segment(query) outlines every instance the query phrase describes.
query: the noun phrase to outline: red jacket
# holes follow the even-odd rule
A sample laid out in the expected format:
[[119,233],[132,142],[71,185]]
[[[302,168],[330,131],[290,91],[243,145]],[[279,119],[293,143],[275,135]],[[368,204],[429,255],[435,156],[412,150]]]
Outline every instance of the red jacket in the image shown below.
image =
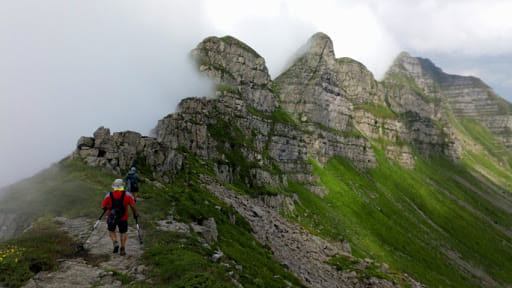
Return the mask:
[[[134,206],[134,200],[132,195],[128,192],[126,192],[124,199],[123,204],[125,211],[125,215],[124,213],[123,217],[119,220],[124,221],[128,219],[128,205],[133,206]],[[112,207],[112,201],[110,197],[110,193],[107,193],[104,199],[102,204],[102,208],[108,208],[107,215],[109,215]],[[113,194],[114,199],[121,199],[123,191],[124,190],[115,190],[114,189]]]

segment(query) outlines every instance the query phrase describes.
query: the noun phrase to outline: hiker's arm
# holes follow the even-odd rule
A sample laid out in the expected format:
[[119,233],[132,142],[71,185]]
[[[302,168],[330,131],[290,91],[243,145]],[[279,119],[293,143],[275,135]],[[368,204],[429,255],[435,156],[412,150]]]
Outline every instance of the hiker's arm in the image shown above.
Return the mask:
[[136,210],[135,205],[130,205],[133,215],[133,216],[136,220],[138,218],[138,214]]
[[98,219],[98,220],[102,220],[101,219],[104,215],[108,209],[109,208],[105,207],[103,209],[103,213],[101,215]]
[[103,201],[101,207],[104,211],[108,209],[110,207],[109,202],[107,196],[103,199]]

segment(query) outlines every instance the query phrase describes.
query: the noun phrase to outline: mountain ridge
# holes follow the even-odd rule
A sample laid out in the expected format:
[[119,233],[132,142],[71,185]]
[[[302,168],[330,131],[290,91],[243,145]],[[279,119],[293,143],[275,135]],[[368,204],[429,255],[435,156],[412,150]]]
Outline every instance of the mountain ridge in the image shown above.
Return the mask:
[[[483,256],[467,238],[466,223],[459,223],[461,228],[452,227],[448,220],[452,216],[476,223],[490,235],[487,240],[475,235],[485,243],[486,261],[493,255],[511,255],[510,210],[512,206],[510,194],[509,103],[493,93],[480,79],[446,74],[430,61],[401,53],[382,81],[377,81],[364,65],[349,58],[336,58],[331,39],[325,34],[319,32],[310,38],[302,55],[281,75],[272,81],[262,57],[250,47],[233,37],[207,37],[191,53],[198,63],[198,69],[216,83],[215,98],[188,98],[181,101],[176,112],[168,115],[158,122],[153,138],[131,131],[110,133],[109,128],[99,127],[92,137],[81,137],[71,159],[119,175],[134,164],[157,187],[175,182],[181,175],[198,173],[197,162],[206,168],[208,177],[197,181],[208,187],[221,187],[262,200],[261,207],[244,212],[240,203],[232,206],[247,219],[271,208],[285,214],[287,220],[300,224],[313,234],[345,248],[363,258],[370,257],[388,261],[420,282],[434,286],[443,285],[494,286],[512,281],[490,265],[475,259]],[[330,253],[328,262],[345,276],[325,275],[318,269],[288,260],[286,266],[309,287],[332,287],[332,283],[343,285],[369,285],[373,287],[422,286],[418,282],[402,275],[397,278],[371,277],[355,284],[344,278],[349,271],[364,275],[371,265],[356,264]],[[446,281],[448,274],[428,275],[426,267],[408,262],[407,257],[423,257],[439,266],[450,265],[453,277]],[[284,248],[272,245],[279,235],[275,230],[267,240],[275,256]],[[249,220],[255,235],[270,228]],[[393,254],[401,244],[404,250],[400,250],[404,257]],[[422,249],[437,251],[435,255],[425,255]],[[228,202],[235,197],[224,196],[224,201]],[[486,267],[478,270],[472,262]],[[402,215],[409,219],[397,219],[395,215]],[[383,227],[394,235],[385,235]],[[403,239],[397,236],[406,232]]]

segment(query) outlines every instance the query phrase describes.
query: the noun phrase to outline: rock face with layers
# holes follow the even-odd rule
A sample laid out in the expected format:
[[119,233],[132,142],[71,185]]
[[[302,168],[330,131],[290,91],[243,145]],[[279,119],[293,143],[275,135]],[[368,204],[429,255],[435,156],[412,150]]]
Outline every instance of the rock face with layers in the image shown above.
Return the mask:
[[[316,33],[308,42],[302,55],[276,80],[272,81],[263,58],[249,46],[232,37],[208,37],[191,52],[200,70],[218,85],[213,98],[190,98],[182,100],[176,112],[161,119],[155,129],[156,138],[144,137],[138,133],[129,131],[111,134],[108,129],[101,127],[90,137],[80,137],[74,155],[82,157],[89,165],[106,167],[119,174],[135,164],[149,167],[157,179],[168,181],[190,154],[214,162],[214,170],[220,178],[228,182],[240,179],[251,187],[278,187],[290,179],[304,183],[314,183],[317,179],[311,174],[310,158],[324,163],[333,157],[345,157],[361,169],[375,167],[377,163],[372,146],[378,144],[387,157],[408,168],[414,167],[413,149],[425,156],[443,155],[456,161],[461,157],[461,147],[445,112],[450,110],[457,118],[474,117],[493,132],[507,145],[511,142],[509,104],[497,96],[477,78],[447,75],[428,60],[412,57],[405,52],[399,55],[381,83],[362,64],[349,58],[336,58],[331,39],[323,33]],[[235,161],[241,158],[245,159],[245,166]]]
[[240,92],[242,99],[250,106],[258,110],[268,113],[272,113],[277,106],[276,100],[273,96],[270,76],[264,60],[258,53],[244,43],[230,36],[226,36],[221,38],[211,37],[205,39],[192,51],[192,55],[199,65],[199,70],[217,83],[223,85],[227,85]]
[[[450,130],[440,126],[442,107],[425,100],[418,87],[412,87],[400,79],[388,78],[382,83],[377,82],[370,71],[360,63],[348,58],[336,59],[332,47],[332,42],[327,35],[318,32],[308,42],[306,52],[285,72],[276,79],[277,85],[282,106],[298,121],[305,123],[312,123],[325,130],[333,129],[346,134],[359,134],[363,142],[367,139],[385,139],[388,144],[384,147],[389,158],[397,161],[403,166],[411,168],[414,164],[411,150],[408,146],[392,144],[407,142],[411,144],[424,155],[443,154],[455,160],[459,158],[460,152],[455,139],[449,138],[452,134]],[[423,87],[433,93],[435,85],[434,80],[430,81],[422,81]],[[416,71],[412,64],[406,63],[412,71]],[[388,72],[395,76],[393,68]]]
[[328,36],[322,33],[317,33],[311,37],[307,44],[306,51],[290,68],[276,79],[282,106],[299,121],[317,123],[326,127],[342,131],[352,130],[351,116],[355,106],[366,102],[375,103],[383,103],[377,94],[377,84],[371,72],[366,69],[362,64],[348,58],[336,59],[334,53],[332,42]]
[[[74,156],[82,158],[88,165],[105,167],[119,174],[134,165],[151,171],[155,179],[167,182],[181,169],[185,169],[188,159],[198,157],[211,165],[219,181],[243,185],[249,189],[280,190],[291,180],[302,184],[323,198],[326,192],[312,172],[311,160],[324,164],[333,157],[346,157],[360,170],[378,166],[374,149],[384,150],[383,155],[407,168],[414,168],[416,151],[426,157],[442,155],[457,161],[462,151],[446,110],[459,118],[474,117],[506,143],[510,143],[509,104],[495,95],[480,81],[475,78],[447,75],[427,60],[413,57],[405,53],[400,54],[382,82],[376,81],[371,72],[358,62],[347,58],[335,58],[332,42],[326,34],[318,33],[310,39],[304,53],[283,74],[273,81],[269,75],[263,58],[244,43],[231,37],[209,37],[199,44],[192,54],[197,61],[199,70],[217,84],[214,98],[188,98],[181,101],[176,112],[161,119],[154,130],[156,137],[146,137],[131,131],[112,133],[102,126],[90,137],[80,137]],[[259,240],[270,245],[283,262],[288,257],[280,254],[279,245],[294,246],[288,242],[271,242],[277,232],[263,225],[274,225],[274,229],[289,228],[288,223],[274,222],[264,218],[272,214],[266,205],[259,207],[253,206],[252,200],[239,197],[221,187],[212,187],[211,191],[235,206],[240,214],[244,215],[257,231]],[[329,257],[341,251],[326,244],[326,252],[315,246],[319,260],[312,266],[306,266],[307,259],[290,269],[301,277],[311,287],[332,287],[339,281],[345,285],[357,285],[344,281],[352,278],[327,269],[323,275],[316,275],[315,270]],[[265,202],[273,203],[276,198]]]
[[[275,85],[270,79],[263,59],[255,52],[239,41],[229,37],[218,38],[211,37],[204,40],[192,53],[198,61],[200,70],[205,73],[218,85],[215,99],[186,99],[181,102],[176,113],[170,115],[159,121],[156,131],[158,141],[173,149],[182,147],[206,159],[215,160],[218,176],[226,180],[231,180],[242,172],[240,167],[234,167],[231,162],[232,154],[241,152],[251,168],[248,174],[242,177],[249,185],[276,187],[286,182],[283,175],[299,182],[314,182],[315,178],[311,175],[308,158],[312,157],[323,162],[335,156],[348,157],[361,168],[374,167],[375,159],[370,143],[362,137],[346,136],[333,129],[327,130],[317,125],[300,125],[289,115],[290,111],[280,104]],[[273,166],[277,166],[284,174],[276,175]],[[235,142],[228,145],[225,133]],[[321,141],[311,135],[323,134]],[[332,117],[338,117],[335,112]]]
[[[492,89],[477,77],[453,75],[445,73],[428,59],[412,57],[404,52],[398,56],[390,69],[386,80],[397,79],[410,82],[413,87],[418,87],[418,92],[423,99],[427,99],[428,105],[413,102],[402,106],[408,110],[418,112],[421,116],[442,120],[442,109],[448,109],[458,119],[472,118],[488,129],[510,149],[512,144],[512,105],[494,93]],[[417,110],[429,106],[433,108],[421,111]],[[395,105],[396,109],[401,105]],[[418,107],[415,111],[414,107]]]
[[81,157],[89,166],[103,167],[117,174],[121,174],[122,171],[126,171],[132,166],[136,164],[142,165],[150,168],[156,178],[169,179],[166,175],[174,173],[181,168],[182,158],[179,154],[174,151],[169,149],[154,138],[142,136],[140,133],[131,131],[120,132],[116,132],[111,135],[110,130],[101,126],[93,133],[94,137],[81,137],[78,141],[73,157]]

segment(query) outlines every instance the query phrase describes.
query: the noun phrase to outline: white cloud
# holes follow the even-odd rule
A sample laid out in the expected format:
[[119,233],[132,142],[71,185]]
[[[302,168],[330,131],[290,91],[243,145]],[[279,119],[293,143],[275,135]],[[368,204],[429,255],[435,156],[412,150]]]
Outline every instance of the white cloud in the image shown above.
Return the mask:
[[223,0],[225,1],[205,1],[205,10],[209,12],[207,17],[225,34],[231,34],[248,43],[266,59],[271,73],[274,77],[282,72],[294,52],[305,43],[310,36],[316,32],[324,32],[332,38],[335,51],[337,57],[351,57],[363,63],[379,77],[383,75],[396,55],[401,51],[395,43],[392,35],[385,30],[368,4],[355,1],[342,2],[330,0],[306,1],[283,0],[279,1],[264,0],[252,5],[248,5],[243,1]]
[[427,0],[421,1],[391,0],[389,1],[375,1],[373,6],[377,15],[404,48],[424,52],[463,53],[470,55],[477,55],[510,53],[512,46],[512,22],[509,15],[512,10],[512,2],[495,0],[487,1],[480,0],[460,1]]
[[502,85],[508,88],[512,88],[512,78],[505,80]]
[[147,2],[125,1],[51,1],[19,0],[0,3],[0,111],[0,186],[29,175],[71,153],[80,135],[91,135],[98,126],[110,127],[112,132],[122,130],[134,130],[147,134],[162,117],[172,112],[180,99],[192,96],[204,96],[211,93],[209,82],[200,78],[187,57],[189,51],[206,35],[215,33],[214,29],[203,23],[198,10],[199,1],[175,2],[157,1]]
[[[239,1],[235,0],[105,1],[96,0],[82,1],[52,0],[42,2],[37,0],[0,0],[0,117],[0,186],[31,174],[70,153],[80,135],[90,135],[101,124],[115,131],[129,129],[146,133],[165,115],[172,112],[180,99],[191,96],[202,96],[209,93],[209,86],[197,76],[187,61],[187,52],[208,36],[230,34],[247,43],[265,58],[273,78],[284,69],[296,50],[315,32],[324,32],[332,38],[337,57],[351,57],[365,64],[377,78],[382,76],[395,56],[403,49],[425,56],[434,53],[447,55],[464,54],[482,57],[489,55],[510,55],[512,50],[512,23],[508,15],[512,8],[511,1],[485,0],[456,1],[426,0],[417,1],[393,0],[338,1],[334,0],[300,1],[282,0]],[[480,73],[483,80],[491,73],[478,66],[461,69]]]

